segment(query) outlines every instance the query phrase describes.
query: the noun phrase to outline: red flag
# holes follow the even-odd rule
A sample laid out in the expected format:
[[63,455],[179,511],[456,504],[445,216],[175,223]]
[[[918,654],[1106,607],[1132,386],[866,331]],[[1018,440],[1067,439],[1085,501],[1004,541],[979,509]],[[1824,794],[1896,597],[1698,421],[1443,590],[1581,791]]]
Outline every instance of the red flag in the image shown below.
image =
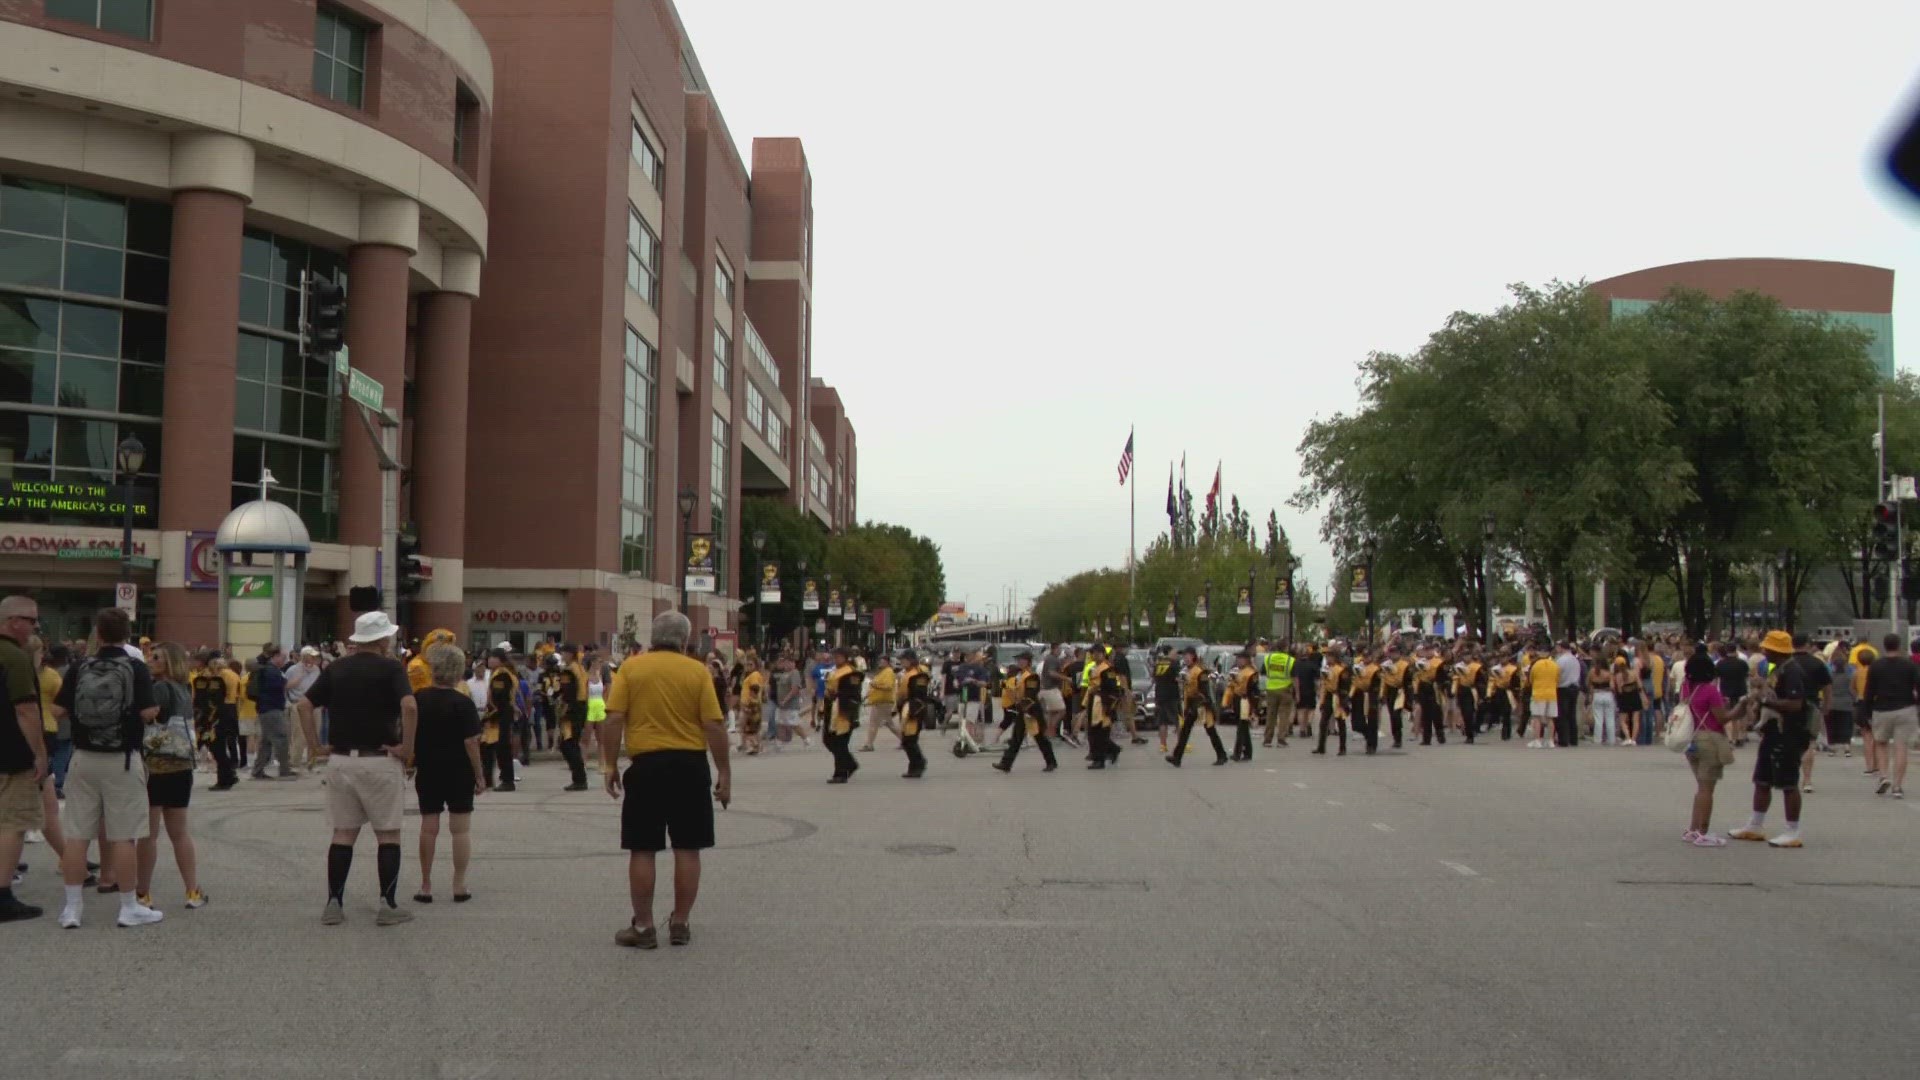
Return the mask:
[[1207,514],[1211,516],[1217,513],[1219,499],[1221,494],[1221,467],[1217,463],[1216,474],[1211,487],[1206,496],[1205,508]]

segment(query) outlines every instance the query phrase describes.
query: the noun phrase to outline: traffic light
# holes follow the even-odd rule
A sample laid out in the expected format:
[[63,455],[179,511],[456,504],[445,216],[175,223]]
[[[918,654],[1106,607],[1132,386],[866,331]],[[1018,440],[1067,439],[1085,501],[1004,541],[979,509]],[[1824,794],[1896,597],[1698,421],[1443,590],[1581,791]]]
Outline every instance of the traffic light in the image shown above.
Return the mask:
[[1897,530],[1895,505],[1889,501],[1875,504],[1871,529],[1873,558],[1887,563],[1897,557]]
[[381,591],[373,586],[354,586],[349,589],[349,610],[356,615],[381,609]]
[[422,560],[418,530],[416,524],[408,523],[399,530],[397,537],[397,557],[399,577],[399,590],[402,595],[412,596],[418,594],[430,576]]
[[336,352],[343,346],[346,305],[345,287],[334,280],[315,276],[308,279],[307,325],[305,329],[309,356],[325,356]]
[[1920,596],[1920,575],[1916,575],[1915,571],[1920,569],[1912,557],[1901,558],[1900,565],[1901,591],[1903,598],[1912,599]]

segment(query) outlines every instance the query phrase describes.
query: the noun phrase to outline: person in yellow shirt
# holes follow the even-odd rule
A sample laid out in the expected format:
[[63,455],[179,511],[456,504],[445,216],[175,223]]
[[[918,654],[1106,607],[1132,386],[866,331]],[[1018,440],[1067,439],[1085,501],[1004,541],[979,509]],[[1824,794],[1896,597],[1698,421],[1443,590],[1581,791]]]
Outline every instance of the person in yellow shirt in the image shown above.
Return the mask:
[[834,757],[834,772],[829,784],[846,784],[859,767],[850,750],[852,731],[859,726],[864,676],[850,660],[847,649],[833,649],[832,659],[835,666],[826,678],[825,695],[829,716],[823,740]]
[[1440,700],[1440,680],[1446,663],[1438,650],[1424,649],[1416,657],[1414,675],[1414,694],[1422,745],[1431,745],[1436,737],[1441,744],[1445,744],[1445,733]]
[[1251,731],[1256,718],[1254,714],[1254,681],[1257,675],[1251,653],[1244,650],[1237,655],[1236,668],[1228,677],[1222,700],[1223,711],[1237,722],[1237,732],[1230,760],[1248,762],[1252,760],[1253,741]]
[[439,644],[454,644],[455,636],[451,630],[440,628],[429,632],[423,640],[418,651],[407,663],[407,674],[410,686],[416,694],[433,685],[433,676],[425,658],[426,651]]
[[1351,687],[1351,668],[1344,644],[1336,642],[1329,647],[1321,674],[1320,695],[1322,705],[1317,747],[1311,753],[1325,755],[1329,726],[1337,727],[1338,735],[1338,756],[1344,756],[1347,751],[1348,712]]
[[[670,943],[678,947],[691,943],[690,914],[699,892],[702,850],[715,845],[714,802],[725,808],[731,802],[731,770],[724,714],[706,666],[685,653],[692,631],[686,615],[671,610],[653,618],[650,648],[623,661],[607,689],[601,760],[608,796],[621,800],[621,847],[629,853],[628,878],[632,917],[615,935],[616,945],[649,950],[658,946],[653,909],[657,854],[671,843],[674,867],[673,904],[668,921]],[[630,761],[623,778],[618,762],[623,752]]]
[[909,651],[903,657],[905,668],[899,677],[900,693],[899,719],[902,748],[908,760],[908,770],[902,778],[917,779],[924,775],[927,765],[926,759],[919,746],[919,737],[930,716],[931,696],[931,673],[918,659],[917,654]]
[[1403,742],[1403,719],[1409,703],[1409,681],[1412,671],[1412,665],[1397,643],[1388,647],[1386,660],[1381,666],[1379,680],[1388,715],[1393,749],[1401,749]]
[[897,706],[896,697],[897,675],[892,665],[883,657],[877,655],[867,677],[867,714],[868,734],[865,744],[860,748],[862,752],[873,752],[878,731],[884,728],[899,737],[902,733],[896,721]]
[[1457,670],[1454,685],[1454,693],[1465,740],[1469,744],[1473,744],[1481,726],[1483,710],[1485,665],[1474,648],[1468,645],[1463,655],[1463,661]]
[[1194,647],[1189,646],[1183,653],[1187,666],[1182,685],[1183,719],[1174,751],[1165,760],[1176,767],[1180,767],[1195,721],[1201,723],[1216,754],[1215,766],[1226,765],[1230,758],[1215,728],[1216,721],[1208,684],[1209,676]]
[[248,767],[246,748],[239,724],[239,706],[243,688],[242,680],[236,669],[239,663],[224,656],[216,656],[212,663],[222,682],[222,698],[219,710],[217,736],[224,741],[230,759],[240,768]]
[[1530,749],[1555,746],[1558,711],[1559,666],[1551,654],[1543,650],[1537,654],[1527,673],[1530,696],[1529,708],[1531,737],[1528,745]]
[[741,750],[751,756],[759,754],[763,746],[762,739],[766,682],[765,674],[761,670],[757,655],[749,652],[741,657],[742,669],[738,691],[739,723],[741,738]]
[[1022,652],[1016,658],[1015,667],[1005,678],[1003,686],[1003,706],[1006,716],[1013,724],[1012,732],[1001,760],[993,763],[992,768],[1005,773],[1010,771],[1025,738],[1031,738],[1042,756],[1044,763],[1043,773],[1057,770],[1057,762],[1050,742],[1045,732],[1044,717],[1038,701],[1040,677],[1033,669],[1031,652]]
[[487,659],[487,703],[482,712],[481,748],[483,777],[488,788],[493,788],[496,765],[500,780],[497,790],[508,793],[516,790],[512,736],[517,716],[518,677],[503,646],[489,653]]
[[580,743],[586,727],[588,708],[588,673],[580,662],[578,649],[573,644],[563,644],[559,650],[560,663],[555,674],[555,690],[550,699],[554,707],[558,725],[558,747],[571,772],[571,782],[563,791],[584,791],[588,789],[584,753]]
[[1351,690],[1349,696],[1349,712],[1354,726],[1366,743],[1365,753],[1369,755],[1377,754],[1379,733],[1377,688],[1380,684],[1382,668],[1381,659],[1377,650],[1358,650],[1350,672]]

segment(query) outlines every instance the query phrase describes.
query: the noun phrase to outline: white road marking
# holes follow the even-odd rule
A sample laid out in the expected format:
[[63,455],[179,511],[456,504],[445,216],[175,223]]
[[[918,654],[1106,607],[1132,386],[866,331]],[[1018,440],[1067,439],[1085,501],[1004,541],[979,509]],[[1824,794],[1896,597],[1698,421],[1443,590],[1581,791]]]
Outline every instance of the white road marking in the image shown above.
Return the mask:
[[1465,877],[1475,877],[1479,876],[1478,872],[1463,864],[1446,860],[1439,860],[1442,864],[1457,873]]
[[1269,769],[1263,769],[1264,773],[1273,774],[1277,773],[1277,769]]
[[1306,789],[1309,785],[1305,782],[1295,781],[1292,785],[1298,789]]
[[1327,805],[1338,807],[1344,806],[1344,802],[1329,799],[1325,801]]
[[1384,833],[1390,833],[1394,831],[1393,827],[1383,822],[1372,822],[1372,827]]

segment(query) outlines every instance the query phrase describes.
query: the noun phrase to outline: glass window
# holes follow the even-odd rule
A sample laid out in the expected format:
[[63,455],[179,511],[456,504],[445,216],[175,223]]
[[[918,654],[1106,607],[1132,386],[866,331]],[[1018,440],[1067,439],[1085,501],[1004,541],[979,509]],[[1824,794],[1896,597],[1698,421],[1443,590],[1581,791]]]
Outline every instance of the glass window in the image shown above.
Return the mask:
[[453,133],[453,159],[456,165],[471,173],[475,171],[478,146],[477,140],[480,109],[478,99],[464,83],[456,81],[455,94],[455,113]]
[[270,469],[276,482],[269,490],[269,498],[294,508],[316,540],[333,540],[337,534],[338,499],[334,449],[307,446],[237,434],[233,444],[231,506],[237,506],[259,498],[261,468]]
[[11,177],[0,177],[0,230],[57,238],[63,235],[65,189],[62,185],[45,183]]
[[46,0],[46,12],[49,17],[70,21],[108,31],[142,39],[151,39],[152,0]]
[[757,432],[762,431],[766,412],[764,399],[757,386],[748,381],[745,388],[745,409],[747,426]]
[[735,298],[735,285],[734,278],[731,272],[723,262],[716,258],[715,269],[715,286],[717,295],[732,306]]
[[659,308],[659,283],[661,252],[660,242],[635,208],[630,205],[627,242],[628,256],[627,285],[642,296],[651,307]]
[[635,120],[632,124],[631,156],[657,192],[664,193],[664,163],[648,138],[639,122]]
[[713,351],[713,382],[720,391],[730,391],[731,342],[727,334],[717,325],[714,330]]
[[768,409],[765,415],[764,433],[774,451],[784,462],[787,453],[786,446],[787,429],[786,424],[774,410]]
[[0,285],[16,285],[55,289],[61,288],[62,244],[56,239],[0,232]]
[[655,487],[652,451],[657,419],[657,388],[658,352],[629,324],[624,339],[622,475],[621,480],[621,563],[623,572],[644,575],[652,572],[652,528]]
[[751,363],[765,374],[775,388],[781,384],[780,374],[768,348],[750,320],[746,322],[745,336],[746,348]]
[[363,107],[367,43],[370,32],[369,26],[338,9],[322,4],[317,9],[313,71],[315,92],[356,108]]

